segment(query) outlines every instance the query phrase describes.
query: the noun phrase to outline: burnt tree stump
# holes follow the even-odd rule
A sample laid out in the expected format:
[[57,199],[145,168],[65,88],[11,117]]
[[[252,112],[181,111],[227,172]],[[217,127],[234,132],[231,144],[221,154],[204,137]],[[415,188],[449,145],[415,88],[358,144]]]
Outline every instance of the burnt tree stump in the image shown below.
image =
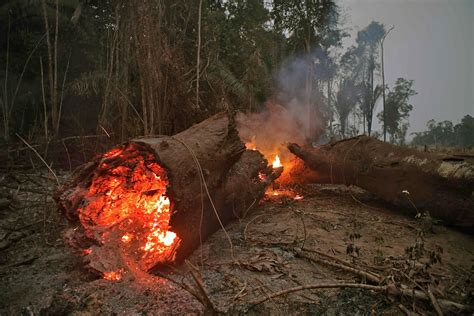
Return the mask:
[[[55,196],[58,205],[72,225],[65,233],[67,242],[83,255],[89,267],[104,274],[105,278],[116,279],[126,270],[146,271],[162,263],[180,263],[214,232],[235,218],[244,216],[264,196],[266,187],[282,172],[271,168],[265,158],[259,152],[246,149],[237,132],[233,116],[226,113],[220,113],[174,136],[144,137],[135,139],[114,149],[79,168]],[[153,255],[147,257],[146,251],[155,250]],[[154,204],[158,206],[159,214],[155,214]],[[143,226],[147,232],[142,232]]]

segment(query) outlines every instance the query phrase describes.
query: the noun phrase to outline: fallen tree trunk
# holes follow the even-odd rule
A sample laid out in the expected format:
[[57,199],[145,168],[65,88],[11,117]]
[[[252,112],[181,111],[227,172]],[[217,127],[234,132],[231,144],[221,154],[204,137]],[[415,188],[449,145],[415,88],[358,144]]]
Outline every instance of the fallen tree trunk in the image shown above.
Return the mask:
[[148,270],[159,264],[181,262],[211,234],[236,217],[244,216],[263,197],[266,187],[280,174],[270,167],[259,152],[246,150],[235,128],[233,117],[220,113],[172,137],[164,136],[139,138],[112,150],[80,168],[73,176],[57,193],[55,197],[59,207],[74,226],[65,233],[68,243],[83,253],[89,266],[112,279],[117,277],[109,271],[124,273],[123,270]]
[[414,211],[428,211],[433,218],[441,219],[444,223],[462,227],[474,227],[474,164],[468,157],[452,156],[421,152],[413,149],[396,146],[365,136],[359,136],[313,148],[307,147],[301,147],[296,144],[288,144],[289,150],[298,157],[302,159],[307,166],[317,173],[311,176],[314,182],[352,185],[356,185],[395,205]]

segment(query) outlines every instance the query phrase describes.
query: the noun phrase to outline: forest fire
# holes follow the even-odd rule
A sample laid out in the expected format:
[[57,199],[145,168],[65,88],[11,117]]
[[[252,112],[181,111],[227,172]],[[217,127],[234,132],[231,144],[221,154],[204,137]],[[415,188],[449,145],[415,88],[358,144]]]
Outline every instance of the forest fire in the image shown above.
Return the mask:
[[[165,170],[155,162],[155,158],[150,152],[146,155],[138,154],[138,150],[132,143],[123,149],[116,148],[102,155],[102,160],[98,170],[95,174],[85,196],[88,202],[85,206],[78,209],[79,218],[89,237],[97,239],[105,246],[119,247],[125,262],[135,261],[141,270],[147,270],[160,262],[173,260],[173,251],[179,240],[176,234],[170,230],[169,223],[171,214],[169,198],[165,195],[167,190],[168,180]],[[105,272],[104,278],[110,280],[116,280],[120,278],[121,272]]]

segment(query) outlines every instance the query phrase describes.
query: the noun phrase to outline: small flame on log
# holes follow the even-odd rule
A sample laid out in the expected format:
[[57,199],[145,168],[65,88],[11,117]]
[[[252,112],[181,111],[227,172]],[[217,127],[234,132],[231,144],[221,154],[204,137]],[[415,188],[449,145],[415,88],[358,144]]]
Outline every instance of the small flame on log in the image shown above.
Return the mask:
[[280,167],[284,167],[283,166],[281,163],[280,159],[278,155],[276,155],[273,161],[272,166],[275,169]]

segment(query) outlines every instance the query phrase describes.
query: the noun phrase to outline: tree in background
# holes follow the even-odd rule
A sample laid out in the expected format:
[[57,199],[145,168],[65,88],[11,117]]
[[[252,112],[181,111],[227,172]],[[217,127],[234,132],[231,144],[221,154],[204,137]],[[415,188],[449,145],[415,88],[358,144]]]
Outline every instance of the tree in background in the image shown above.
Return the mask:
[[474,146],[474,117],[473,117],[469,115],[465,115],[462,120],[460,124],[457,124],[454,128],[456,135],[457,133],[458,144],[465,147],[470,146]]
[[437,122],[432,119],[427,122],[427,131],[415,133],[412,133],[415,135],[412,141],[412,144],[421,146],[425,145],[446,146],[456,146],[465,147],[474,146],[474,117],[467,115],[462,118],[461,122],[455,125],[450,121],[446,120],[441,122]]
[[223,108],[231,107],[249,111],[259,110],[261,105],[268,97],[272,89],[272,77],[271,70],[278,64],[278,51],[285,41],[283,36],[279,36],[275,31],[268,26],[270,19],[270,12],[263,1],[246,1],[233,0],[229,1],[211,1],[204,20],[205,40],[210,46],[205,55],[209,57],[207,71],[203,72],[206,80],[203,84],[216,93],[217,100],[209,103],[221,104]]
[[[407,120],[411,111],[412,111],[413,107],[409,102],[411,97],[418,93],[413,89],[413,80],[409,80],[402,78],[398,78],[392,91],[388,92],[386,107],[386,121],[387,131],[390,135],[390,141],[393,143],[404,144],[407,130],[409,125]],[[383,111],[378,114],[379,121],[383,122]]]
[[385,30],[384,25],[378,22],[372,21],[366,28],[358,32],[356,40],[357,44],[355,52],[361,65],[359,74],[361,82],[362,98],[361,107],[364,119],[366,122],[368,136],[371,136],[374,110],[377,103],[382,94],[382,86],[375,84],[375,72],[379,67],[378,61],[379,47],[379,43],[385,34]]
[[331,112],[328,105],[331,101],[329,94],[324,101],[323,82],[331,95],[331,83],[335,73],[330,52],[331,48],[339,48],[343,37],[347,35],[341,28],[339,20],[339,9],[335,1],[307,0],[302,1],[298,0],[279,0],[273,2],[272,15],[275,31],[286,38],[284,56],[294,56],[287,62],[300,70],[298,79],[299,83],[290,82],[288,91],[284,91],[288,98],[296,98],[302,106],[301,111],[306,111],[308,121],[306,125],[309,129],[306,134],[309,141],[317,139],[323,134],[327,126]]
[[[5,23],[0,24],[0,43],[2,127],[5,139],[16,133],[47,142],[54,138],[85,135],[107,135],[113,143],[144,134],[173,134],[214,113],[224,110],[259,111],[263,102],[271,98],[285,105],[295,98],[309,127],[308,140],[314,141],[330,127],[329,134],[333,135],[332,128],[335,116],[339,121],[339,134],[346,138],[362,129],[372,134],[372,117],[382,88],[377,83],[378,41],[385,31],[382,24],[373,22],[358,33],[355,46],[343,53],[340,40],[347,35],[341,24],[338,3],[332,0],[281,0],[271,1],[218,0],[186,1],[145,0],[138,3],[122,0],[106,0],[30,1],[16,0],[0,5],[0,16]],[[295,68],[296,76],[287,76],[283,85],[279,74],[289,66]]]
[[[71,51],[67,49],[73,42],[71,35],[75,29],[80,34],[82,30],[71,23],[69,19],[79,4],[79,1],[62,1],[60,6],[58,1],[29,1],[13,0],[0,5],[0,20],[7,22],[0,24],[0,45],[2,49],[0,54],[1,70],[1,99],[4,136],[5,141],[15,132],[21,132],[33,128],[37,132],[42,129],[47,137],[49,130],[53,136],[57,135],[60,126],[62,105],[65,89],[63,82],[67,76]],[[43,116],[40,120],[34,120],[33,116]]]
[[348,79],[342,79],[339,85],[339,89],[336,94],[335,102],[335,106],[338,117],[340,123],[340,127],[341,137],[344,138],[346,137],[347,122],[349,114],[351,113],[360,99],[361,91],[360,87],[355,84],[354,80]]

